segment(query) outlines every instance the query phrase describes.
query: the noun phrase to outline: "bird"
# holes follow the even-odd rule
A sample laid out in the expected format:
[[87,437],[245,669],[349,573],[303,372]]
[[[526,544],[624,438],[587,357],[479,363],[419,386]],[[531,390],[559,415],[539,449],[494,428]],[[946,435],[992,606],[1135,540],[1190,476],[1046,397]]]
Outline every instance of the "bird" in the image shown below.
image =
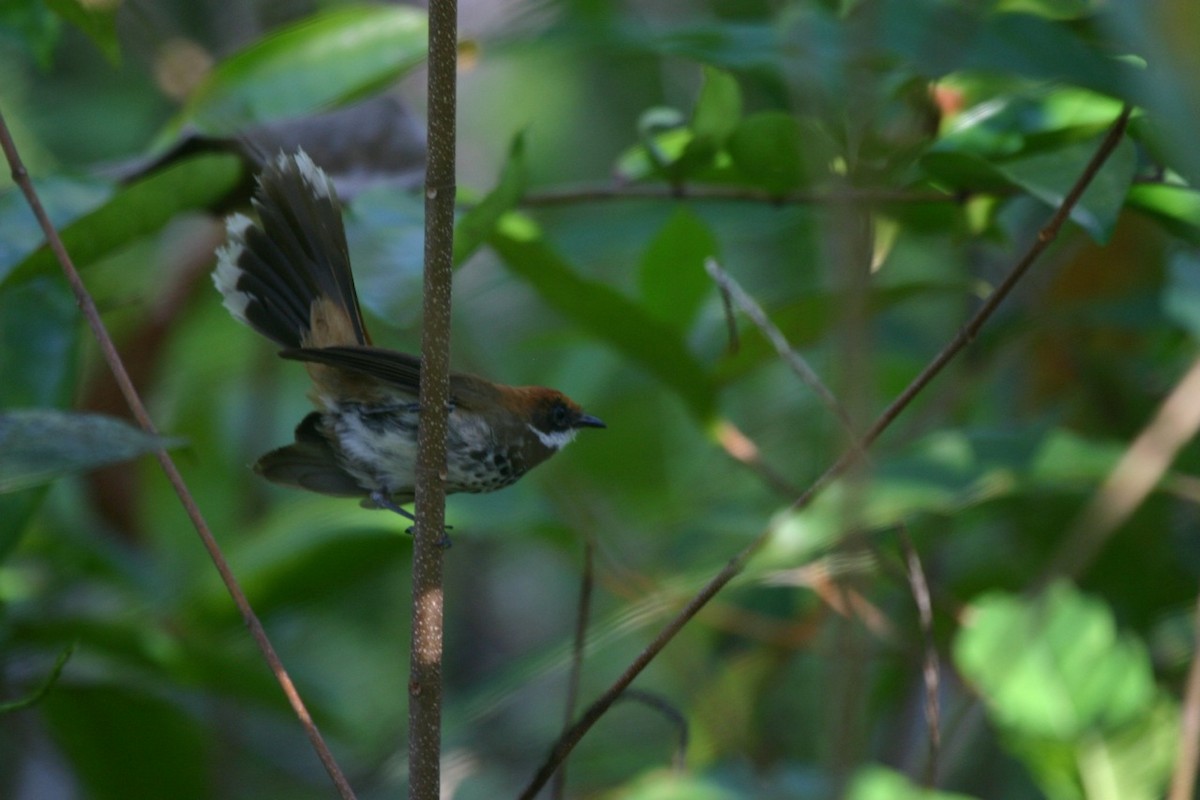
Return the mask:
[[[309,395],[315,407],[295,428],[293,442],[264,454],[253,469],[268,481],[325,495],[358,498],[364,507],[390,510],[414,521],[415,516],[401,507],[415,499],[417,436],[422,414],[418,399],[422,364],[417,356],[373,345],[363,320],[353,277],[339,199],[332,180],[301,148],[291,153],[281,152],[262,167],[251,203],[258,220],[239,212],[225,218],[226,240],[217,250],[213,281],[232,317],[278,345],[281,358],[304,362],[313,385]],[[445,483],[446,493],[484,493],[507,487],[569,444],[581,429],[607,427],[560,391],[540,386],[506,386],[475,375],[450,372]]]

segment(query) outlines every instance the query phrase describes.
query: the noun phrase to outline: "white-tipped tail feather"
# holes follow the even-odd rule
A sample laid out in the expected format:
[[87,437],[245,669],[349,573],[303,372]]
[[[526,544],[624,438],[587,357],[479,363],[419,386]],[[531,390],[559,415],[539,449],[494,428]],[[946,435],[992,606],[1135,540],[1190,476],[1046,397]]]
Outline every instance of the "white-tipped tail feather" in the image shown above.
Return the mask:
[[[336,198],[336,190],[332,181],[324,171],[314,163],[310,156],[302,149],[298,149],[294,156],[294,161],[304,181],[313,191],[316,196],[326,198]],[[277,164],[281,170],[285,169],[289,160],[293,158],[281,152],[277,157]]]
[[248,294],[237,289],[237,283],[243,271],[236,265],[245,248],[244,238],[247,230],[253,225],[252,220],[240,213],[235,213],[226,218],[227,242],[216,251],[217,266],[212,275],[214,284],[223,297],[223,306],[240,322],[249,325],[246,315],[246,309],[253,298]]

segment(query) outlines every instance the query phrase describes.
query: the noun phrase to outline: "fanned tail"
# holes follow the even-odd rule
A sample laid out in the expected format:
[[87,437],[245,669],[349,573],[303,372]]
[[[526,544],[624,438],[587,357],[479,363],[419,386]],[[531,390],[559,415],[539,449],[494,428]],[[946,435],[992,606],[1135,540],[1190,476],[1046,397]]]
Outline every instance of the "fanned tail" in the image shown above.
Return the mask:
[[218,250],[213,280],[233,316],[283,348],[317,347],[369,344],[353,282],[340,205],[332,182],[302,149],[293,154],[281,153],[263,169],[253,203],[260,219],[257,223],[242,213],[226,218],[227,243]]

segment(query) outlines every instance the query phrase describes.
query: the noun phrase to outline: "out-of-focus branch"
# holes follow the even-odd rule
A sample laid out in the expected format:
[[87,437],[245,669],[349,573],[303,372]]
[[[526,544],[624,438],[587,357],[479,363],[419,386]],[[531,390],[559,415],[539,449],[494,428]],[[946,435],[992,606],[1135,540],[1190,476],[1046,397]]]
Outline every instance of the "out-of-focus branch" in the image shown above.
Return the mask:
[[[319,731],[226,560],[207,523],[167,450],[159,449],[154,454],[187,514],[260,651],[279,684],[318,756],[343,800],[352,800],[355,795]],[[139,426],[148,433],[157,436],[158,432],[143,403],[86,287],[60,237],[46,213],[20,157],[2,113],[0,113],[0,143],[10,168],[14,182],[20,188],[46,236],[48,245],[61,266],[78,304],[99,345],[102,354]]]
[[1137,436],[1072,525],[1065,539],[1044,575],[1043,583],[1060,574],[1077,575],[1083,571],[1120,525],[1124,523],[1161,480],[1181,447],[1194,438],[1200,427],[1200,360],[1196,360],[1166,398],[1151,421]]
[[[1080,198],[1124,136],[1133,108],[1126,105],[1071,189],[1019,261],[965,325],[879,416],[861,437],[849,445],[834,463],[794,500],[790,508],[794,512],[807,508],[822,490],[856,464],[866,450],[937,376],[976,336],[998,307],[1058,235]],[[730,559],[667,624],[599,698],[587,708],[576,723],[560,737],[544,762],[520,796],[526,800],[532,800],[548,781],[564,758],[636,678],[688,622],[742,570],[747,561],[769,541],[775,531],[771,525]]]

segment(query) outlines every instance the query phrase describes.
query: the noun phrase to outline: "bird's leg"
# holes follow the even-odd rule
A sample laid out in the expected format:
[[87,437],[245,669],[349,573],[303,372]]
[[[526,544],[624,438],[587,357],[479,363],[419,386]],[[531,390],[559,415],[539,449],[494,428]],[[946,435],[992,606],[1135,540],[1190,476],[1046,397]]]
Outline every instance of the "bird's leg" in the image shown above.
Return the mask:
[[390,496],[379,490],[375,490],[370,493],[369,498],[377,507],[389,510],[408,519],[409,520],[415,522],[416,518],[413,514],[403,509],[392,501]]
[[[379,490],[375,490],[370,493],[369,498],[377,507],[391,511],[411,521],[416,522],[415,516],[400,507],[386,494]],[[441,549],[448,549],[453,544],[447,532],[449,525],[442,532],[437,544]],[[413,528],[409,527],[405,530],[410,536],[413,532]]]

